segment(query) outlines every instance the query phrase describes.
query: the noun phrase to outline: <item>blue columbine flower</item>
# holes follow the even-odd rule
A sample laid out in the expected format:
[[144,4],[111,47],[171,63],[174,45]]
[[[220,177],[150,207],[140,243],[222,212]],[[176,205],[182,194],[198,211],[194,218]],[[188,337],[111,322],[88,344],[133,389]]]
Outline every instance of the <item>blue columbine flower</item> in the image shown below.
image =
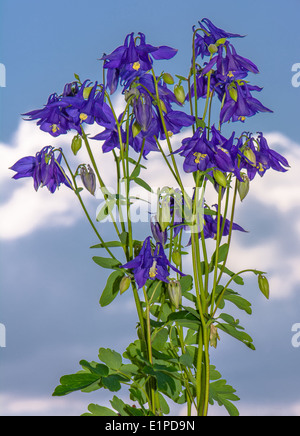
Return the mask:
[[185,275],[173,266],[171,264],[165,255],[163,247],[161,243],[157,243],[153,254],[151,246],[150,236],[145,239],[145,240],[141,249],[137,257],[125,264],[120,267],[124,268],[133,269],[134,277],[139,289],[143,287],[146,284],[147,280],[159,280],[167,283],[169,282],[168,278],[170,274],[168,270],[170,266],[173,270],[181,275]]
[[110,126],[114,121],[112,112],[108,104],[104,102],[104,90],[103,85],[99,85],[96,81],[94,85],[88,79],[79,87],[76,82],[66,84],[63,92],[60,96],[55,93],[49,96],[47,103],[43,109],[34,110],[23,115],[28,117],[28,120],[38,120],[37,123],[43,131],[50,133],[54,138],[71,130],[76,130],[80,135],[82,132],[81,127],[83,123],[92,124],[96,122],[100,125],[105,127]]
[[261,104],[262,103],[251,95],[251,91],[260,91],[263,89],[257,86],[251,85],[243,81],[235,81],[235,93],[230,92],[230,86],[226,87],[226,94],[223,106],[220,113],[220,120],[221,124],[222,124],[230,120],[234,122],[237,121],[245,121],[245,117],[250,117],[254,115],[259,112],[274,112]]
[[[203,69],[201,74],[206,75],[216,64],[216,75],[218,79],[224,82],[231,78],[240,79],[246,77],[249,72],[256,74],[260,72],[257,67],[252,61],[237,54],[233,46],[228,42],[224,42],[226,43],[218,46],[217,52]],[[225,56],[223,55],[225,50]]]
[[29,117],[28,120],[38,120],[36,125],[40,126],[40,129],[51,134],[54,138],[62,134],[66,134],[70,128],[70,118],[64,110],[68,103],[62,104],[59,96],[55,93],[50,95],[46,104],[43,109],[34,110],[22,115]]
[[17,179],[28,177],[33,177],[35,190],[37,191],[39,187],[47,186],[48,190],[52,193],[63,183],[70,188],[73,189],[71,182],[62,169],[61,164],[62,154],[60,153],[56,158],[55,155],[54,148],[50,146],[45,147],[34,156],[28,156],[21,159],[9,168],[17,173],[12,178]]
[[[262,177],[268,169],[272,168],[273,170],[281,172],[286,172],[289,164],[286,158],[274,150],[270,149],[266,139],[260,131],[256,139],[251,135],[244,133],[243,136],[246,137],[246,143],[243,143],[242,137],[239,138],[238,143],[239,155],[241,159],[240,167],[246,169],[249,180],[253,180],[253,179],[257,173]],[[251,150],[251,158],[248,152],[246,151]]]
[[[197,58],[200,54],[202,57],[211,55],[208,48],[211,44],[215,44],[219,40],[224,38],[228,38],[245,37],[242,35],[227,32],[217,27],[208,19],[204,18],[199,23],[199,27],[203,30],[204,36],[200,35],[196,32],[195,41],[195,51]],[[195,32],[195,25],[193,28]]]
[[121,79],[126,89],[131,81],[136,77],[148,71],[152,68],[153,60],[166,59],[170,59],[176,55],[177,50],[166,46],[160,46],[156,47],[146,43],[146,39],[144,34],[140,32],[135,39],[133,32],[126,36],[125,40],[123,45],[116,48],[113,52],[108,55],[104,55],[101,59],[104,60],[104,69],[108,69],[107,80],[107,84],[111,94],[116,90],[119,81]]

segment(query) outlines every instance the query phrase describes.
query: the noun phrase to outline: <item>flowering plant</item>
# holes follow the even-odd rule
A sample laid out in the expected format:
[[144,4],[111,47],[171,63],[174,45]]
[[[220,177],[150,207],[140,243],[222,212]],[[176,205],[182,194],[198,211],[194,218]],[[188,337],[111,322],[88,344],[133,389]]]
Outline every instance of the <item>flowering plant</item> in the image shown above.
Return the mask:
[[[104,308],[125,292],[132,292],[138,316],[137,339],[125,349],[123,355],[110,348],[99,348],[99,361],[80,361],[81,369],[76,374],[64,375],[52,395],[61,396],[80,390],[86,392],[104,388],[114,393],[128,385],[130,401],[135,401],[134,407],[114,395],[109,408],[91,403],[85,415],[160,416],[170,413],[170,402],[186,406],[187,415],[207,416],[209,404],[216,402],[225,407],[230,415],[238,415],[238,410],[233,403],[239,399],[232,388],[211,363],[211,347],[217,347],[220,330],[254,350],[253,340],[234,317],[223,311],[229,301],[239,309],[251,315],[251,304],[230,286],[244,284],[242,273],[251,272],[257,276],[259,289],[269,299],[269,286],[264,272],[251,268],[233,273],[227,266],[233,231],[246,232],[234,219],[237,203],[245,199],[253,179],[271,169],[284,173],[290,165],[284,157],[270,148],[262,132],[225,135],[223,129],[232,123],[242,123],[259,112],[272,112],[251,94],[263,89],[249,83],[248,75],[260,72],[255,64],[236,52],[231,40],[243,36],[223,31],[206,18],[193,28],[191,63],[185,76],[176,75],[176,80],[168,73],[156,74],[153,66],[155,61],[172,59],[178,50],[165,46],[154,46],[147,43],[144,33],[127,35],[123,44],[110,53],[103,55],[103,83],[82,81],[77,74],[74,81],[66,84],[61,95],[52,94],[43,108],[25,114],[29,120],[36,120],[40,129],[55,137],[74,131],[71,149],[75,156],[80,156],[80,150],[85,147],[90,160],[72,169],[64,149],[46,146],[34,156],[23,157],[11,167],[15,179],[32,177],[35,189],[46,186],[52,194],[63,184],[74,192],[97,238],[97,244],[90,248],[106,251],[106,256],[94,256],[93,261],[102,268],[111,270],[100,298],[100,305]],[[153,188],[141,177],[153,152],[161,155],[163,172],[170,172],[175,185],[162,187],[156,191],[156,209],[150,218],[144,240],[135,240],[131,208],[139,199],[131,193],[132,186],[139,186],[147,195]],[[100,143],[104,154],[112,154],[116,165],[115,177],[117,192],[113,193],[103,180],[95,155]],[[83,188],[93,196],[100,190],[103,196],[103,207],[97,210],[95,221],[90,215],[82,197]],[[105,225],[102,221],[108,217],[116,233],[116,241],[106,241],[103,235]],[[125,109],[117,114],[111,97],[117,90],[121,91]],[[99,126],[99,133],[91,137],[87,132],[87,125]],[[178,149],[173,149],[177,133],[185,134]],[[183,181],[184,174],[191,175],[193,186],[187,186]],[[213,123],[213,109],[217,110],[217,117]]]

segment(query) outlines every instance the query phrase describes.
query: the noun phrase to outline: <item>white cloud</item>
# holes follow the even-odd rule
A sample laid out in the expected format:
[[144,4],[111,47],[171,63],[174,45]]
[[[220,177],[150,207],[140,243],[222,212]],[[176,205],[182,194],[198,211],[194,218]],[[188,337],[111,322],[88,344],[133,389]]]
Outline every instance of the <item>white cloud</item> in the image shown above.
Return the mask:
[[11,394],[0,394],[1,416],[74,416],[78,416],[87,411],[87,403],[84,399],[81,400],[68,397],[64,398],[41,396],[30,396],[32,397],[19,396]]

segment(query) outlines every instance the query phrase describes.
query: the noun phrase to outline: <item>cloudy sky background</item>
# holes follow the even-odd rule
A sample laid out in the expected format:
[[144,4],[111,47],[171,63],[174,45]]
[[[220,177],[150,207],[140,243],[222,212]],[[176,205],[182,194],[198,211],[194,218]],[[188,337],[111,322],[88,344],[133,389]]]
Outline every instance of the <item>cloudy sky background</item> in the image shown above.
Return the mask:
[[[130,293],[119,296],[110,307],[102,308],[97,304],[107,276],[90,258],[95,254],[89,247],[97,241],[71,191],[63,187],[53,196],[44,188],[35,193],[31,180],[13,181],[8,167],[24,155],[32,155],[49,143],[68,148],[73,135],[66,135],[55,141],[32,124],[22,120],[20,114],[42,106],[51,92],[58,91],[77,73],[84,78],[98,81],[101,73],[99,59],[104,51],[108,53],[123,42],[125,35],[132,31],[146,33],[148,43],[155,45],[169,45],[179,49],[177,56],[167,64],[157,63],[157,71],[166,67],[171,74],[185,74],[190,57],[191,28],[200,18],[209,17],[218,27],[248,36],[235,42],[238,52],[254,61],[262,72],[253,79],[253,83],[264,87],[258,98],[275,113],[257,115],[241,127],[236,125],[230,128],[264,132],[271,147],[284,155],[292,166],[287,174],[268,172],[263,179],[255,179],[251,186],[249,195],[239,207],[234,219],[250,233],[235,232],[229,264],[235,272],[246,267],[268,271],[272,298],[268,301],[258,292],[256,280],[249,276],[241,292],[253,305],[253,316],[231,310],[253,338],[256,348],[254,352],[229,337],[222,335],[218,348],[212,351],[212,361],[225,379],[236,388],[240,400],[238,407],[242,415],[300,415],[300,384],[299,373],[300,349],[292,346],[292,325],[300,322],[300,141],[299,127],[300,105],[300,89],[292,86],[292,66],[300,61],[298,23],[300,2],[291,0],[283,5],[280,1],[253,1],[247,9],[234,1],[215,1],[213,9],[208,3],[191,0],[182,5],[180,1],[131,1],[129,6],[117,0],[111,9],[109,3],[93,0],[83,4],[77,1],[52,2],[50,9],[33,0],[27,2],[1,0],[0,62],[6,65],[7,87],[0,90],[0,321],[6,328],[6,348],[0,348],[0,415],[77,415],[83,413],[90,401],[105,405],[113,395],[105,390],[91,394],[76,393],[63,398],[52,398],[51,394],[62,375],[77,371],[80,359],[95,360],[99,347],[110,347],[121,352],[135,337],[135,310]],[[153,154],[148,162],[149,168],[143,175],[151,185],[165,185],[169,180],[162,176],[159,154]],[[110,157],[97,153],[105,182],[112,184],[112,175]],[[141,239],[150,232],[147,223],[136,226],[136,237]],[[99,201],[86,194],[86,198],[91,214],[95,214]],[[102,224],[106,241],[115,238],[110,224]],[[218,406],[210,410],[215,415],[225,413]],[[80,153],[80,160],[86,161],[85,153]]]

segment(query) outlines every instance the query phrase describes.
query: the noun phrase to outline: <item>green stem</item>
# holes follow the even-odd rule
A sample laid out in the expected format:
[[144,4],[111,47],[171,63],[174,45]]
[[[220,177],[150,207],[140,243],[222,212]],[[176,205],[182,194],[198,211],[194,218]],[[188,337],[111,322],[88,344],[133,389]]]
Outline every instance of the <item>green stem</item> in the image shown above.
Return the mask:
[[[96,163],[88,140],[86,135],[82,126],[81,125],[82,135],[87,151],[92,164],[93,168],[95,172],[99,183],[102,190],[104,190],[104,196],[106,202],[107,200],[107,194],[105,194],[105,190],[106,188],[104,182],[101,177]],[[113,224],[118,236],[120,236],[120,233],[112,213],[109,207],[108,208],[110,217],[111,217]]]
[[211,315],[213,311],[215,295],[217,283],[218,262],[219,256],[220,236],[221,209],[222,189],[222,185],[219,185],[218,200],[217,222],[217,231],[216,240],[215,261],[214,272],[213,285],[211,297]]

